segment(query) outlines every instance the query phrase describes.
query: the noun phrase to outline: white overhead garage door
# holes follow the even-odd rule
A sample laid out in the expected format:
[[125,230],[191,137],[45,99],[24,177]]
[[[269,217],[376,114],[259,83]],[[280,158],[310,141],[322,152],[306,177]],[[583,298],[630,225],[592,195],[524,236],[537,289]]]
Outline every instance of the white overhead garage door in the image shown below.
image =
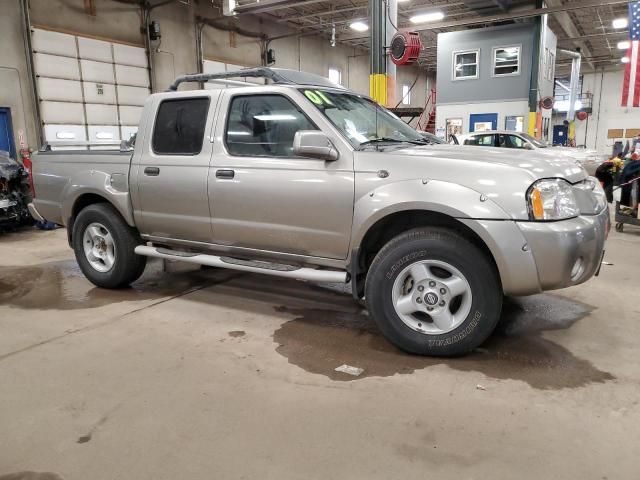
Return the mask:
[[143,104],[150,92],[147,59],[144,48],[34,28],[32,32],[33,57],[45,140],[54,147],[56,142],[118,142],[122,139],[129,139],[137,130]]
[[[243,69],[248,67],[234,64],[225,63],[220,61],[210,60],[205,59],[203,62],[203,73],[221,73],[235,71]],[[234,78],[233,81],[245,81],[251,83],[264,84],[264,80],[256,78]],[[212,83],[204,83],[204,89],[212,89],[225,88],[223,84],[210,82]]]

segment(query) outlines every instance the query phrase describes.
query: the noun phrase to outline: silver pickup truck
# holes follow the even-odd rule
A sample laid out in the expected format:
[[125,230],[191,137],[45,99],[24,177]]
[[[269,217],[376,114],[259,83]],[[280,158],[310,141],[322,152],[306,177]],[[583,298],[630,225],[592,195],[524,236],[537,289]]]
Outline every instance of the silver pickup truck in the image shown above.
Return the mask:
[[[318,282],[350,282],[354,297],[365,300],[369,313],[388,340],[408,352],[430,355],[456,355],[470,351],[485,340],[499,320],[504,295],[527,295],[582,283],[598,272],[610,224],[605,196],[599,184],[575,163],[527,152],[433,144],[372,100],[330,83],[322,77],[285,70],[261,68],[223,74],[179,77],[168,92],[151,95],[146,101],[133,152],[77,151],[44,151],[35,156],[33,170],[35,197],[29,208],[34,216],[66,226],[79,266],[90,281],[103,288],[120,288],[133,282],[144,272],[147,256]],[[176,91],[179,83],[192,82],[220,82],[219,89]],[[227,79],[232,76],[268,78],[267,84],[255,86]]]

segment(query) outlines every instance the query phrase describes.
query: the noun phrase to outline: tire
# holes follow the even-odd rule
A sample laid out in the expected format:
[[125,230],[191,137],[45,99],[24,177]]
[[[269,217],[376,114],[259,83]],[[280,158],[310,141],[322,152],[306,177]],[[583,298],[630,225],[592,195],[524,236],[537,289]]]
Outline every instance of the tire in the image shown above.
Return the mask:
[[127,225],[115,208],[106,203],[88,205],[78,215],[73,226],[73,247],[77,261],[82,271],[89,281],[99,287],[113,289],[121,288],[129,285],[141,276],[146,266],[146,257],[135,254],[134,249],[143,242],[136,229]]
[[437,227],[415,229],[403,233],[389,241],[378,253],[372,263],[366,278],[365,297],[369,312],[386,338],[401,349],[414,354],[437,356],[452,356],[465,354],[482,344],[494,330],[500,318],[503,296],[501,284],[496,267],[483,251],[455,231]]

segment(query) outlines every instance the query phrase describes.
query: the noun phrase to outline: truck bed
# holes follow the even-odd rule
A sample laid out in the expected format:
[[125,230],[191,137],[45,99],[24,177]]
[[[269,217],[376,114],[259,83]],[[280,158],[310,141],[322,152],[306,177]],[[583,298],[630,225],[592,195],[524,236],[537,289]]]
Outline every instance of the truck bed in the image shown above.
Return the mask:
[[[34,204],[43,217],[58,224],[66,225],[68,212],[63,212],[62,205],[64,199],[69,200],[69,194],[78,195],[82,193],[74,189],[75,185],[110,182],[110,176],[115,175],[122,187],[127,188],[129,170],[132,152],[125,152],[117,150],[56,150],[38,152],[33,159],[33,178],[35,193]],[[78,181],[82,177],[82,182]]]

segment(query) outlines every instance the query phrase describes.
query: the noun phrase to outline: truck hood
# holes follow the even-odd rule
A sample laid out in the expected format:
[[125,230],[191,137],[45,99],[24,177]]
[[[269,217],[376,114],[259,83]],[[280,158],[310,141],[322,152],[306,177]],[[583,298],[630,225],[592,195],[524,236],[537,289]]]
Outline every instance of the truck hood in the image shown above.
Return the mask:
[[[355,166],[356,174],[372,181],[364,182],[362,194],[375,186],[385,183],[417,180],[435,180],[463,186],[485,195],[501,207],[509,218],[520,219],[528,218],[526,199],[526,192],[535,181],[544,178],[563,178],[572,183],[580,182],[588,176],[585,170],[574,161],[566,158],[540,154],[534,151],[526,151],[510,149],[472,146],[438,145],[425,145],[402,148],[392,147],[379,150],[371,149],[355,152]],[[379,172],[384,171],[389,174],[381,180]]]
[[448,168],[454,165],[463,165],[472,176],[474,171],[485,173],[487,164],[494,166],[498,172],[504,169],[512,170],[527,174],[531,182],[541,178],[557,177],[566,179],[572,183],[582,181],[586,176],[584,170],[569,159],[567,154],[554,155],[549,153],[540,154],[539,151],[526,151],[511,149],[489,147],[442,145],[427,145],[391,150],[385,152],[394,158],[403,157],[399,162],[414,163],[416,159],[432,159],[439,164],[449,163]]

